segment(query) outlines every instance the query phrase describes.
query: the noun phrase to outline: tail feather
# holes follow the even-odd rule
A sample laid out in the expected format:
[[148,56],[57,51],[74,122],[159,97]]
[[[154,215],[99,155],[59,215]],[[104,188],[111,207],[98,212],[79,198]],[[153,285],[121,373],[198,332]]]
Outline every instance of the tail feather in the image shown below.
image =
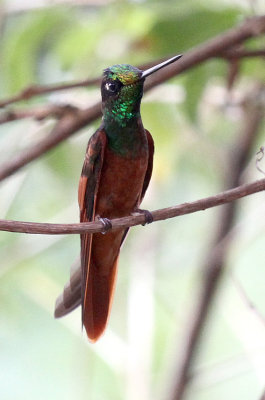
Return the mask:
[[84,306],[84,325],[88,336],[91,341],[94,342],[102,335],[106,327],[112,303],[115,284],[117,271],[118,255],[113,265],[109,270],[108,275],[102,275],[100,270],[92,262],[89,269],[87,296],[86,296]]
[[64,288],[63,293],[56,299],[55,310],[54,314],[55,318],[59,318],[65,316],[76,308],[81,304],[81,273],[80,260],[73,264],[71,268],[70,279],[65,285]]
[[57,297],[55,306],[54,317],[56,318],[60,318],[65,316],[74,310],[81,305],[81,286],[79,292],[80,293],[73,293],[71,296],[71,302],[69,302],[66,306],[64,299],[65,295],[65,291],[59,296]]

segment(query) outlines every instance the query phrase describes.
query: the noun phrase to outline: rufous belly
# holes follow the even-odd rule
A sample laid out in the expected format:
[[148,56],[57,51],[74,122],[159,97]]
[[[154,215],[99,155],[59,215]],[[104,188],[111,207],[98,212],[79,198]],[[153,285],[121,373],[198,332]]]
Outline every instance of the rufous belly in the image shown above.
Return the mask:
[[[147,167],[147,156],[129,160],[114,154],[111,150],[106,149],[103,166],[101,174],[100,184],[96,202],[96,216],[104,217],[109,219],[122,217],[129,215],[139,206],[139,200]],[[93,234],[91,259],[97,264],[103,275],[107,274],[113,263],[117,257],[124,232],[124,229],[111,232],[104,235],[98,234]]]

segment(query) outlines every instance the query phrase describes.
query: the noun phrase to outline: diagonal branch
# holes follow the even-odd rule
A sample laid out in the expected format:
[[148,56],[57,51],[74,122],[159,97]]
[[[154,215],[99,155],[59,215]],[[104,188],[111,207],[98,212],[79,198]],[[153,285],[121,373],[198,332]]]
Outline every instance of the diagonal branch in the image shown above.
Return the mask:
[[[68,108],[74,106],[66,105],[47,104],[38,107],[22,109],[7,109],[0,113],[0,124],[11,122],[17,120],[28,118],[33,118],[37,120],[42,120],[46,118],[53,117],[58,119],[64,115]],[[6,100],[0,101],[0,108],[18,101],[28,99],[34,96],[56,91],[88,86],[94,84],[99,84],[101,78],[94,78],[96,79],[78,81],[74,83],[56,85],[40,86],[42,85],[32,86],[24,90],[19,94]],[[236,49],[231,49],[217,56],[229,60],[236,60],[244,58],[265,57],[265,49],[252,50]],[[164,57],[152,62],[143,65],[138,67],[144,70],[168,59],[170,57]],[[25,99],[25,92],[27,97]]]
[[[54,92],[68,90],[76,88],[84,87],[93,86],[99,85],[101,81],[101,77],[97,77],[93,79],[87,79],[75,81],[67,83],[54,84],[46,85],[32,85],[24,89],[19,93],[13,96],[6,99],[0,101],[0,108],[2,108],[17,102],[28,100],[34,97]],[[236,50],[232,49],[224,52],[216,56],[220,58],[231,59],[261,57],[265,57],[265,49],[249,50]],[[138,66],[138,68],[143,70],[151,67],[159,63],[164,61],[170,57],[163,57],[156,60]]]
[[99,103],[85,110],[70,108],[56,124],[49,135],[44,139],[39,142],[28,149],[15,156],[10,160],[0,166],[0,181],[6,178],[18,170],[25,165],[34,160],[54,147],[66,139],[68,136],[82,128],[100,116],[100,105]]
[[[152,214],[154,221],[159,221],[204,210],[231,202],[246,196],[265,190],[265,179],[262,179],[249,184],[245,184],[210,197],[205,198],[195,201],[153,211]],[[87,223],[63,224],[39,223],[27,222],[4,220],[0,220],[0,231],[18,232],[22,233],[37,234],[49,234],[53,235],[90,233],[103,232],[105,228],[100,221]],[[111,220],[113,229],[119,229],[139,225],[145,223],[145,217],[142,213],[138,215],[125,217]]]
[[[32,85],[24,89],[16,95],[0,101],[0,108],[2,108],[20,101],[27,100],[31,99],[31,98],[49,93],[77,88],[84,87],[100,85],[101,81],[101,77],[97,77],[93,79],[88,79],[66,83],[55,84],[45,85]],[[167,57],[163,57],[155,61],[142,64],[137,67],[143,70],[151,67],[167,59]]]
[[[185,343],[182,347],[182,355],[180,358],[180,364],[177,370],[174,380],[172,395],[171,400],[182,400],[190,377],[190,373],[206,320],[225,269],[225,263],[228,250],[231,243],[229,233],[234,223],[236,212],[236,203],[230,202],[223,210],[218,221],[218,231],[205,262],[200,293],[198,297],[195,301],[195,310],[191,313],[189,327],[188,331],[185,332]],[[231,187],[239,185],[241,175],[249,157],[253,144],[258,133],[264,116],[264,110],[258,99],[260,99],[264,89],[260,86],[252,95],[246,105],[243,122],[240,133],[238,145],[235,146],[236,150],[231,152],[230,166],[229,171],[231,171],[227,179],[226,185]]]
[[145,87],[149,88],[161,83],[166,79],[169,79],[207,60],[225,54],[229,49],[234,50],[233,48],[238,45],[253,37],[261,35],[265,32],[265,15],[253,17],[246,20],[238,26],[229,30],[226,32],[219,35],[192,49],[183,56],[178,63],[170,65],[159,73],[151,75]]
[[[265,14],[264,16],[254,17],[247,20],[237,27],[230,30],[210,40],[186,53],[178,63],[172,64],[166,68],[161,70],[156,74],[150,76],[147,80],[144,89],[149,90],[159,84],[181,73],[190,69],[195,66],[228,50],[252,37],[260,35],[265,32]],[[25,151],[0,167],[0,181],[4,179],[22,167],[40,156],[76,132],[80,129],[100,116],[101,112],[100,103],[84,110],[79,110],[76,112],[71,112],[66,115],[57,123],[49,136]]]

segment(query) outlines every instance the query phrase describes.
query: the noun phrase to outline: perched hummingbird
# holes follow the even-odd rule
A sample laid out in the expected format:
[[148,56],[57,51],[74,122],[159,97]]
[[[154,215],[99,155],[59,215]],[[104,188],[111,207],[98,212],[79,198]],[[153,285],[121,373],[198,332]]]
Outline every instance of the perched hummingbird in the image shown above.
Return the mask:
[[104,70],[101,88],[103,117],[101,126],[91,137],[88,144],[79,185],[78,196],[80,211],[80,222],[86,222],[93,221],[97,218],[101,220],[107,233],[81,234],[81,267],[75,267],[71,274],[70,282],[65,285],[64,292],[56,301],[55,314],[57,318],[67,314],[81,303],[82,307],[82,322],[85,327],[88,338],[93,342],[97,340],[103,332],[107,323],[113,298],[120,248],[130,228],[107,232],[111,227],[110,219],[128,216],[134,212],[144,212],[148,223],[152,222],[152,215],[146,210],[140,210],[139,207],[147,189],[152,174],[154,147],[152,136],[143,126],[140,113],[140,106],[145,78],[156,71],[178,60],[182,55],[178,55],[149,69],[142,71],[130,65],[115,65]]

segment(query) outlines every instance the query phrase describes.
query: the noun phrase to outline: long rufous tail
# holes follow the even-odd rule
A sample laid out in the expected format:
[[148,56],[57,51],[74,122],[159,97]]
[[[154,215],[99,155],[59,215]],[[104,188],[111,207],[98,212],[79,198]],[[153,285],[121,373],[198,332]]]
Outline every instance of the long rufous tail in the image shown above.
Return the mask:
[[112,303],[117,271],[118,257],[117,257],[112,267],[110,267],[107,274],[102,275],[101,271],[91,262],[89,268],[88,285],[84,301],[83,320],[84,325],[88,336],[91,341],[94,342],[99,338],[105,329],[109,316]]

